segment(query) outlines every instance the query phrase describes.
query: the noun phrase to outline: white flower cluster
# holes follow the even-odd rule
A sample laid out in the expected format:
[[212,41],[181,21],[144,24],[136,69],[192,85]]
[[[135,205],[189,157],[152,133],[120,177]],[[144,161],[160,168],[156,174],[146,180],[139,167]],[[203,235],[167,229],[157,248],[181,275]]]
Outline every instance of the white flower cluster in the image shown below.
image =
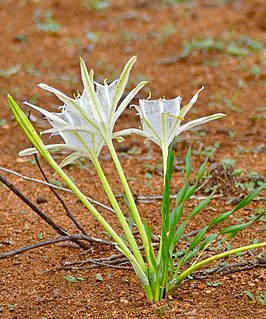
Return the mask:
[[[52,113],[32,104],[24,102],[29,106],[41,112],[49,121],[53,128],[42,133],[60,134],[66,144],[59,144],[47,145],[47,148],[58,147],[62,147],[70,149],[74,151],[62,164],[65,165],[81,156],[86,156],[91,159],[98,156],[104,144],[113,139],[134,133],[141,135],[154,142],[161,148],[163,156],[164,168],[165,170],[169,146],[177,135],[196,126],[224,116],[224,114],[219,113],[196,119],[181,125],[187,113],[196,102],[200,91],[204,90],[204,86],[195,94],[188,104],[181,109],[181,97],[179,96],[170,100],[163,99],[153,100],[139,100],[139,105],[134,105],[140,117],[142,125],[142,129],[136,129],[132,128],[117,132],[113,132],[116,121],[137,93],[148,82],[144,81],[138,85],[118,104],[122,97],[128,80],[131,69],[137,58],[133,56],[128,62],[124,68],[119,79],[113,82],[109,86],[105,80],[103,85],[93,81],[93,71],[88,72],[83,60],[81,58],[81,72],[84,89],[83,93],[76,98],[70,98],[61,92],[45,84],[38,84],[41,88],[49,91],[55,94],[64,104],[61,108],[61,113]],[[34,149],[26,149],[19,154],[24,155],[28,155],[37,151]]]

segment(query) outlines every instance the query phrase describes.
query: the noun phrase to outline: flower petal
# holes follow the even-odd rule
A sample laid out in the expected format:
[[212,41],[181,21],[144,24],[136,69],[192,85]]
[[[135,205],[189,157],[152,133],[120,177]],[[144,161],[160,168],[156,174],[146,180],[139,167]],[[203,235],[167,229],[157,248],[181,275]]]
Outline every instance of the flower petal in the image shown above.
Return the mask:
[[[79,151],[77,147],[73,145],[61,144],[51,144],[47,145],[44,145],[47,150],[50,149],[56,148],[61,149],[66,149],[74,151]],[[22,156],[30,155],[38,153],[38,150],[35,148],[28,148],[19,152],[19,155]]]
[[112,118],[113,113],[111,109],[111,107],[113,100],[117,84],[118,80],[116,80],[109,85],[106,83],[103,85],[96,82],[95,81],[96,89],[96,93],[100,102],[102,109],[105,113],[106,114],[106,118],[110,121],[111,116]]
[[67,125],[68,123],[61,119],[61,117],[54,114],[55,113],[49,112],[47,111],[26,101],[27,102],[22,102],[26,105],[29,106],[34,109],[40,112],[41,113],[50,120],[59,124],[63,125]]
[[[124,68],[117,83],[115,93],[114,91],[114,96],[113,96],[110,114],[114,114],[116,110],[117,106],[118,103],[121,98],[122,97],[125,90],[125,88],[127,84],[130,72],[133,66],[137,59],[136,55],[135,57],[134,55],[127,63]],[[111,119],[112,118],[108,118],[109,122]]]
[[80,57],[80,64],[82,80],[85,90],[86,93],[88,97],[92,112],[99,128],[102,134],[106,137],[108,130],[107,119],[105,113],[103,112],[101,104],[97,95],[94,89],[93,74],[93,70],[90,71],[90,74],[88,73],[85,62]]
[[76,100],[70,98],[58,90],[45,84],[42,83],[38,85],[38,86],[43,89],[55,94],[65,105],[63,108],[67,111],[72,113],[79,117],[84,119],[83,123],[84,122],[87,122],[87,125],[90,125],[93,129],[94,127],[94,131],[98,131],[95,123],[93,114],[89,105],[89,100],[85,93],[83,93],[81,97]]
[[84,155],[80,152],[75,152],[69,155],[65,158],[64,157],[63,161],[58,165],[62,168],[67,165],[71,164],[72,163],[76,160],[83,156]]
[[137,85],[124,99],[119,106],[112,121],[112,127],[113,127],[115,123],[127,106],[135,96],[142,88],[142,87],[148,83],[147,81],[143,81]]
[[204,86],[202,86],[200,90],[198,90],[194,96],[192,98],[188,104],[184,106],[180,112],[180,117],[183,118],[185,117],[188,112],[193,106],[196,102],[198,98],[199,94],[204,88]]
[[222,113],[218,113],[209,116],[196,119],[189,122],[180,127],[178,134],[180,134],[185,131],[190,129],[196,126],[201,125],[208,122],[225,116],[226,115]]

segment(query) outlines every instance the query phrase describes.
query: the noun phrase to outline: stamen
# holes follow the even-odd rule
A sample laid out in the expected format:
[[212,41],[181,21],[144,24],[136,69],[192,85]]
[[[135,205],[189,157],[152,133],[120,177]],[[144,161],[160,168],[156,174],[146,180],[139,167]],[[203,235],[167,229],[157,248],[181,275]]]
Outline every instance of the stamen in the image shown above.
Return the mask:
[[81,97],[81,95],[79,91],[77,89],[77,93],[73,93],[74,98],[77,99]]

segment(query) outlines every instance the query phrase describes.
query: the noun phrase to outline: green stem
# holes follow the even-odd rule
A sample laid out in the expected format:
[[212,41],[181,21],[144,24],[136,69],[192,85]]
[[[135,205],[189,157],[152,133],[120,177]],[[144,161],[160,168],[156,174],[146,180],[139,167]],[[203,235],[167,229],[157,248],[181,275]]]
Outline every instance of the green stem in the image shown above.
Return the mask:
[[201,261],[192,266],[179,275],[175,283],[175,286],[179,285],[179,284],[193,272],[199,268],[203,266],[219,259],[227,257],[231,255],[239,253],[247,250],[254,249],[266,246],[266,242],[261,242],[263,243],[254,244],[238,248],[224,252],[208,258]]
[[135,257],[143,271],[146,272],[146,267],[136,241],[129,226],[121,209],[115,197],[107,179],[98,160],[99,159],[95,156],[91,159],[96,169],[102,184],[107,195],[114,210],[122,228],[123,229],[129,243],[131,249]]
[[114,163],[124,190],[127,197],[128,203],[130,205],[132,214],[133,216],[139,232],[145,251],[146,258],[149,266],[149,272],[153,272],[155,271],[151,261],[150,252],[151,254],[149,241],[142,221],[132,194],[126,178],[120,162],[114,147],[112,141],[106,139],[106,143],[108,147]]

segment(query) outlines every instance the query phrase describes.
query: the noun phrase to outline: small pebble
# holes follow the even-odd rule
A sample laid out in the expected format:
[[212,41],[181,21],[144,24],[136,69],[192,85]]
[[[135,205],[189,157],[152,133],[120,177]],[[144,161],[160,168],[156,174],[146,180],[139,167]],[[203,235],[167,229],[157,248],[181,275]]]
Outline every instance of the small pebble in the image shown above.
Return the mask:
[[48,202],[46,198],[41,196],[38,196],[36,200],[37,204],[41,204],[46,203]]
[[123,298],[120,298],[120,302],[124,304],[128,304],[129,302],[129,301]]

